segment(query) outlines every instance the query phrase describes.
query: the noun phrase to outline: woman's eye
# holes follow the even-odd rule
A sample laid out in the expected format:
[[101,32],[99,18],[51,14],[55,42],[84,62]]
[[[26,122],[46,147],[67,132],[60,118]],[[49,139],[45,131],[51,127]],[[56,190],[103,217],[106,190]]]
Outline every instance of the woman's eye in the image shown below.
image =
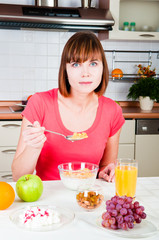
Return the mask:
[[79,63],[73,63],[72,66],[74,67],[78,67],[79,65]]
[[92,66],[96,66],[98,64],[95,62],[91,62],[90,65]]

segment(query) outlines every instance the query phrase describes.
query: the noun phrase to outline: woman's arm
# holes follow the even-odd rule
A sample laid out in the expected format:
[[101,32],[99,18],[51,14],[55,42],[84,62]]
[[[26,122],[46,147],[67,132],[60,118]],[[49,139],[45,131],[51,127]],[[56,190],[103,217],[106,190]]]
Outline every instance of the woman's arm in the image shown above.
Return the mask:
[[34,121],[33,126],[35,127],[26,127],[31,124],[24,116],[24,118],[22,122],[21,131],[17,148],[15,155],[13,160],[12,167],[13,180],[17,182],[18,178],[26,174],[31,174],[34,172],[37,161],[44,143],[46,139],[44,132],[44,127],[41,127],[39,123]]
[[121,129],[119,129],[117,133],[108,139],[108,141],[105,149],[104,154],[99,166],[99,172],[98,177],[101,178],[102,178],[109,182],[114,181],[115,173],[115,160],[117,159],[118,153],[119,140]]

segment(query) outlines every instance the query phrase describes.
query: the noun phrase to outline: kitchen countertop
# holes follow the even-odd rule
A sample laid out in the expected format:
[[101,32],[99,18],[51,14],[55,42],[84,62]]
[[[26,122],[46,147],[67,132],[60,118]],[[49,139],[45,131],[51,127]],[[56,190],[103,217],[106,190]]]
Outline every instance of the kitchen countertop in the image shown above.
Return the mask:
[[[125,118],[126,119],[130,119],[149,118],[159,118],[159,103],[154,103],[154,107],[153,107],[152,111],[142,111],[139,106],[139,102],[131,101],[120,101],[119,103],[122,108],[123,114],[123,115]],[[19,101],[0,101],[0,119],[4,119],[7,120],[11,119],[13,120],[22,119],[21,113],[19,112],[12,112],[10,108],[10,106],[14,106],[18,103],[22,103]]]
[[119,102],[121,107],[122,107],[123,115],[126,119],[131,119],[148,118],[159,118],[159,103],[154,103],[154,107],[153,108],[151,111],[144,111],[140,109],[139,102],[131,101],[124,101],[126,102],[122,101],[124,102]]
[[[126,240],[131,239],[131,232],[134,233],[135,228],[129,231],[128,238],[123,237],[119,237],[115,232],[111,233],[106,229],[98,227],[96,221],[102,214],[105,210],[105,201],[109,199],[115,195],[115,184],[106,182],[102,180],[97,179],[95,184],[101,185],[104,191],[104,196],[105,198],[102,206],[94,211],[90,212],[86,211],[79,207],[76,201],[76,192],[65,188],[61,181],[47,181],[43,182],[44,186],[44,190],[42,195],[38,201],[33,203],[25,202],[21,201],[16,194],[14,203],[7,209],[0,212],[0,225],[1,239],[8,240],[12,239],[13,240],[21,239],[26,240],[30,239],[31,240],[55,239],[61,240],[65,239],[74,240],[74,239],[79,240],[83,239],[84,240],[96,240],[98,239],[103,240],[107,239],[116,240]],[[11,213],[20,208],[32,205],[44,205],[46,204],[51,204],[51,205],[69,209],[75,213],[75,219],[71,223],[60,228],[54,231],[43,232],[39,232],[27,231],[23,229],[19,228],[11,222],[9,217]],[[139,203],[145,207],[145,211],[147,214],[147,219],[143,220],[140,225],[140,229],[142,229],[148,221],[153,224],[157,227],[159,227],[159,206],[158,202],[159,192],[159,177],[147,177],[145,178],[138,178],[137,183],[136,199]],[[148,236],[144,239],[151,240],[159,240],[159,231],[155,232],[157,233],[150,236]],[[15,190],[15,182],[10,182],[10,183]],[[135,237],[134,239],[141,239],[141,234],[139,237]],[[142,235],[146,232],[141,230]]]
[[17,104],[21,104],[21,101],[0,101],[0,119],[5,120],[15,120],[22,119],[21,113],[19,112],[13,112],[11,107],[16,107],[18,111],[20,109],[23,109],[18,106],[15,105]]

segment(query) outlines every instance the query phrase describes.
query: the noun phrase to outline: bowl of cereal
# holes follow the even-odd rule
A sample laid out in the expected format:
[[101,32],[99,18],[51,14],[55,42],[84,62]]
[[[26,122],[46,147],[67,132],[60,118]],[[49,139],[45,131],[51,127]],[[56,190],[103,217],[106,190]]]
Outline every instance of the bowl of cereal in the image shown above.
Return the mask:
[[79,162],[72,162],[68,163],[64,163],[59,165],[58,167],[60,175],[61,180],[66,188],[73,190],[77,190],[79,187],[83,187],[85,189],[89,188],[90,186],[94,185],[96,178],[98,170],[98,165],[92,164],[93,163]]
[[100,207],[104,199],[104,196],[102,187],[98,186],[99,185],[95,185],[87,189],[82,189],[82,187],[79,187],[76,194],[76,200],[79,206],[88,211],[90,211],[94,210],[99,207]]

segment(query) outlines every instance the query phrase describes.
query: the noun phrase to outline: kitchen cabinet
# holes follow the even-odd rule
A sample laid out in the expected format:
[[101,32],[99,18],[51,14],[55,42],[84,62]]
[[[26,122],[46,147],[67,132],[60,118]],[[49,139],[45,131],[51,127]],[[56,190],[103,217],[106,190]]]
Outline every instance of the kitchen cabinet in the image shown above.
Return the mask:
[[143,177],[150,177],[159,176],[159,146],[158,148],[159,140],[159,119],[139,119],[137,120],[136,121],[136,140],[135,155],[138,162],[138,176]]
[[126,157],[134,159],[135,157],[134,152],[135,154],[135,120],[126,120],[125,123],[122,128],[120,136],[119,144],[119,148],[118,157],[121,158],[126,158]]
[[16,149],[16,147],[11,146],[7,146],[5,147],[0,147],[0,171],[11,171],[11,166],[12,162]]
[[[115,24],[112,31],[109,31],[109,39],[124,40],[151,40],[151,41],[155,40],[159,40],[159,0],[110,0],[109,3],[109,8],[113,17],[115,21]],[[136,23],[136,27],[135,25],[136,30],[134,31],[126,31],[122,30],[123,28],[123,23],[126,22],[130,22],[128,23],[134,22]]]
[[159,141],[159,119],[136,119],[134,120],[126,120],[125,123],[122,128],[120,137],[118,157],[120,158],[124,158],[128,157],[129,158],[136,159],[138,163],[138,176],[141,177],[150,177],[159,176],[159,162],[158,158],[159,154],[159,149],[158,145]]
[[136,148],[135,152],[136,158],[138,161],[138,167],[139,171],[138,172],[138,176],[143,177],[148,177],[159,176],[159,149],[158,145],[159,141],[159,135],[137,135],[136,138]]
[[0,163],[0,179],[4,181],[8,181],[9,177],[11,180],[11,166],[14,155],[16,150],[16,146],[17,146],[20,133],[21,125],[21,121],[10,121],[4,120],[6,121],[0,121]]

